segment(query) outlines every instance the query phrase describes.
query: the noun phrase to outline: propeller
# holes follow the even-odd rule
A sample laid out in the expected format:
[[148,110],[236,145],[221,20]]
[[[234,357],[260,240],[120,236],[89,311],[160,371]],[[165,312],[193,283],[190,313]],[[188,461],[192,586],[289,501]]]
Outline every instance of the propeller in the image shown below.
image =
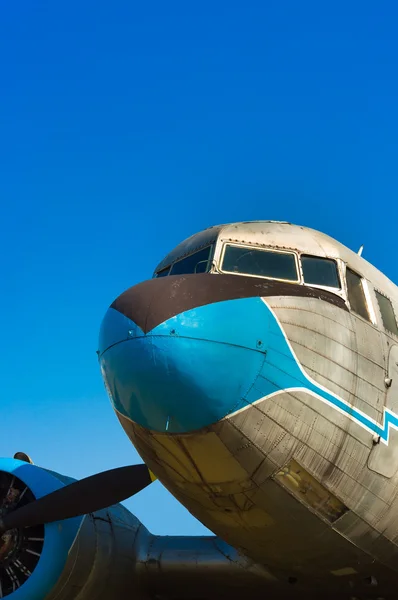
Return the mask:
[[84,515],[103,509],[123,501],[142,490],[156,478],[145,464],[134,465],[122,467],[102,472],[72,483],[45,496],[7,514],[0,519],[0,536],[7,530],[35,526]]

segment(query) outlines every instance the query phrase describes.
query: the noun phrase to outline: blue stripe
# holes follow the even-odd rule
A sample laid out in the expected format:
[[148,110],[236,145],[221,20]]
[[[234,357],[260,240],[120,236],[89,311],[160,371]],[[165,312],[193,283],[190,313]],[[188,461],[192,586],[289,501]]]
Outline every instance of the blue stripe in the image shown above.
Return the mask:
[[305,373],[286,338],[282,327],[271,309],[261,298],[247,298],[216,303],[187,311],[165,321],[146,335],[122,314],[113,311],[103,329],[111,332],[106,337],[115,341],[115,330],[119,340],[129,340],[104,351],[100,361],[114,406],[120,413],[143,426],[153,430],[180,433],[200,429],[278,392],[302,389],[346,414],[349,418],[387,442],[390,426],[398,427],[398,416],[386,409],[383,425],[379,424],[344,400],[321,386]]
[[265,399],[275,391],[290,391],[299,387],[311,393],[341,411],[354,421],[371,432],[379,436],[384,441],[388,443],[389,431],[391,426],[398,427],[398,416],[386,409],[384,414],[383,425],[377,423],[346,401],[319,385],[307,375],[299,362],[286,338],[281,325],[274,314],[264,301],[264,307],[267,312],[270,325],[270,336],[267,359],[260,383],[247,399],[250,404],[256,402],[261,398]]

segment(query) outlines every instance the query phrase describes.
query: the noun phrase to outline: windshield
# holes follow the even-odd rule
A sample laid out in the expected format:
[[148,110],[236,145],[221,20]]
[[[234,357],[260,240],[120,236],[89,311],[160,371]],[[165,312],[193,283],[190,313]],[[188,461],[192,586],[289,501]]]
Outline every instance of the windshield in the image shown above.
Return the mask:
[[262,277],[292,281],[299,281],[296,259],[294,253],[279,252],[247,247],[233,246],[235,245],[226,245],[222,266],[222,270],[226,272],[245,274]]

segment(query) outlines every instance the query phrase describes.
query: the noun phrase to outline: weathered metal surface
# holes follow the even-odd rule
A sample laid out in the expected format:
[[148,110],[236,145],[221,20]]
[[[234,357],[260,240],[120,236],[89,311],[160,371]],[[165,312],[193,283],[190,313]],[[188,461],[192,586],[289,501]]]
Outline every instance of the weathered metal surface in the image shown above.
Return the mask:
[[138,589],[138,584],[135,572],[135,562],[137,539],[142,527],[141,523],[122,506],[117,505],[107,510],[86,516],[69,554],[63,573],[57,584],[46,600],[105,600],[131,598],[135,597]]
[[170,600],[184,598],[210,600],[222,598],[240,598],[242,594],[254,598],[267,586],[274,582],[266,568],[257,565],[221,540],[213,536],[202,537],[154,536],[127,510],[119,505],[86,517],[71,550],[61,578],[46,600],[145,600],[163,598]]
[[228,598],[255,597],[266,589],[272,587],[274,580],[266,568],[257,565],[217,538],[213,537],[179,537],[151,536],[146,547],[141,549],[138,559],[137,570],[141,588],[153,598],[184,599],[207,598],[211,599]]
[[[397,378],[396,337],[384,329],[374,290],[379,289],[390,298],[397,312],[398,290],[390,280],[361,257],[329,237],[313,230],[284,223],[256,222],[220,226],[213,259],[213,273],[220,272],[223,244],[230,241],[336,259],[343,287],[335,295],[345,306],[325,301],[321,297],[289,293],[288,289],[274,295],[264,294],[263,301],[274,316],[291,354],[289,358],[313,387],[299,383],[248,403],[219,421],[199,430],[172,434],[156,432],[132,422],[126,415],[117,414],[125,430],[145,461],[169,490],[199,519],[217,535],[245,556],[268,569],[277,582],[272,597],[279,591],[286,593],[285,584],[294,584],[289,593],[300,590],[308,597],[326,597],[328,593],[340,598],[392,598],[398,581],[398,485]],[[370,317],[368,321],[349,310],[345,276],[347,265],[365,279],[365,291]],[[284,484],[280,473],[294,463],[309,475],[296,491]],[[336,520],[328,518],[324,507],[316,504],[329,493],[341,510]],[[319,500],[305,496],[311,481],[317,482]],[[234,322],[233,327],[245,326]]]
[[[390,478],[396,475],[398,467],[398,431],[392,430],[390,433],[390,442],[387,447],[385,444],[380,443],[380,439],[376,437],[368,463],[369,469]],[[393,345],[390,349],[388,356],[388,362],[385,377],[385,382],[388,381],[388,385],[385,385],[385,407],[398,414],[398,345]]]

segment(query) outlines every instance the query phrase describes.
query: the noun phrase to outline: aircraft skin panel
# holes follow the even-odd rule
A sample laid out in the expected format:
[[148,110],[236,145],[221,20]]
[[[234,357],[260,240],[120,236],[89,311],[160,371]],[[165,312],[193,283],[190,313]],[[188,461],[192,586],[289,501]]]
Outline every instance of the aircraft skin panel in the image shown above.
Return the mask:
[[[287,223],[259,221],[218,226],[212,245],[210,274],[165,275],[132,287],[116,299],[104,321],[104,331],[116,318],[119,339],[110,347],[111,335],[103,337],[98,350],[104,379],[121,424],[149,467],[178,499],[210,529],[249,558],[267,567],[278,582],[272,597],[288,583],[307,596],[350,598],[389,598],[396,588],[398,523],[396,498],[398,485],[396,468],[385,461],[394,461],[398,430],[398,415],[393,393],[388,396],[386,388],[396,389],[394,365],[388,359],[394,338],[383,326],[374,289],[387,295],[394,305],[398,295],[396,286],[367,261],[325,234]],[[302,255],[335,260],[337,286],[308,285]],[[288,254],[298,270],[292,275],[279,271],[274,278],[261,270],[257,248],[272,251],[274,257]],[[223,273],[227,243],[253,252],[252,270],[227,264],[230,274]],[[180,244],[161,264],[162,268],[193,253],[202,239],[211,240],[209,230]],[[358,316],[350,306],[347,265],[355,273],[365,300]]]
[[[201,428],[219,420],[230,412],[246,405],[246,399],[264,364],[265,352],[261,346],[267,335],[268,322],[265,306],[259,297],[233,301],[228,301],[195,308],[171,318],[156,327],[144,336],[140,335],[115,345],[106,350],[101,358],[102,367],[116,410],[152,430],[167,431],[171,433],[188,431]],[[248,327],[230,328],[229,322],[237,322],[246,311],[254,313]],[[156,363],[157,377],[152,376],[152,366]]]
[[[221,428],[216,425],[201,433],[168,436],[146,430],[119,415],[120,420],[136,446],[147,463],[157,469],[159,477],[166,487],[200,520],[231,545],[260,564],[266,565],[283,590],[287,581],[293,577],[301,583],[296,592],[310,589],[315,597],[326,597],[326,590],[333,590],[334,594],[346,591],[346,582],[332,575],[331,571],[355,565],[355,579],[360,583],[371,572],[388,586],[395,585],[396,574],[382,565],[375,566],[373,556],[362,551],[339,534],[279,485],[272,478],[279,470],[273,460],[264,459],[264,455],[239,431],[233,432],[234,426],[224,421]],[[297,446],[297,441],[288,436],[280,436],[271,457],[283,464]],[[241,442],[235,449],[235,456],[231,453],[229,464],[235,462],[230,471],[231,480],[225,481],[228,476],[228,463],[221,439],[229,428],[229,437]],[[217,460],[219,455],[225,457],[223,461],[224,471],[220,478],[208,464]],[[363,520],[361,534],[365,540],[372,532]],[[210,443],[211,457],[204,455],[208,438]],[[189,480],[186,476],[188,460],[192,465]],[[213,436],[221,440],[218,454]],[[242,474],[242,479],[236,478],[239,470]],[[249,467],[253,469],[251,476],[248,471]],[[246,414],[257,409],[253,407]]]
[[[162,434],[136,424],[119,414],[122,424],[146,462],[178,499],[197,517],[218,535],[261,564],[272,565],[273,572],[285,576],[289,570],[302,578],[319,576],[324,585],[338,585],[331,571],[339,570],[341,561],[362,564],[365,572],[378,550],[368,540],[377,540],[383,531],[378,526],[393,509],[388,502],[398,483],[369,471],[367,463],[375,434],[381,435],[386,445],[396,433],[383,416],[384,359],[381,351],[375,351],[378,333],[371,325],[358,327],[355,316],[319,299],[270,297],[262,300],[268,330],[265,345],[266,359],[243,402],[221,420],[200,430],[181,434]],[[276,480],[275,475],[293,458],[332,494],[336,494],[350,515],[354,511],[358,524],[349,531],[344,528],[345,515],[337,526],[325,522],[312,510],[292,497]],[[241,314],[250,315],[258,323],[255,305],[246,304]],[[393,539],[398,534],[396,529],[389,534],[390,556],[396,555]],[[323,549],[329,538],[327,555],[323,556]],[[218,303],[217,310],[221,311],[225,303]],[[309,318],[313,309],[318,318]],[[391,574],[382,573],[384,578],[391,579]],[[319,319],[324,309],[325,320]],[[337,532],[344,529],[344,538]],[[238,367],[232,364],[231,373]],[[322,555],[322,563],[316,559]]]
[[137,533],[142,526],[138,520],[122,506],[117,505],[108,509],[86,516],[83,522],[79,535],[71,548],[61,576],[46,600],[91,600],[91,598],[101,600],[130,598],[132,593],[137,590],[137,577],[134,570],[136,552],[135,543]]
[[[305,370],[288,339],[282,325],[266,302],[257,297],[219,302],[188,311],[169,319],[146,334],[115,345],[104,352],[101,359],[102,369],[116,410],[149,429],[174,433],[197,430],[276,393],[303,389],[349,418],[369,432],[380,437],[383,443],[388,443],[390,429],[398,427],[398,416],[389,409],[381,423],[352,403],[352,389],[358,379],[365,379],[365,373],[370,371],[369,384],[377,385],[383,374],[381,365],[370,361],[356,350],[316,332],[311,337],[317,341],[317,336],[330,354],[329,358],[316,348],[312,360],[328,364],[331,372],[336,361],[330,357],[340,353],[348,372],[345,376],[344,396],[340,397],[311,377]],[[245,327],[230,328],[227,324],[245,322]],[[157,378],[151,378],[151,366],[157,368]],[[303,337],[307,341],[305,327]]]

